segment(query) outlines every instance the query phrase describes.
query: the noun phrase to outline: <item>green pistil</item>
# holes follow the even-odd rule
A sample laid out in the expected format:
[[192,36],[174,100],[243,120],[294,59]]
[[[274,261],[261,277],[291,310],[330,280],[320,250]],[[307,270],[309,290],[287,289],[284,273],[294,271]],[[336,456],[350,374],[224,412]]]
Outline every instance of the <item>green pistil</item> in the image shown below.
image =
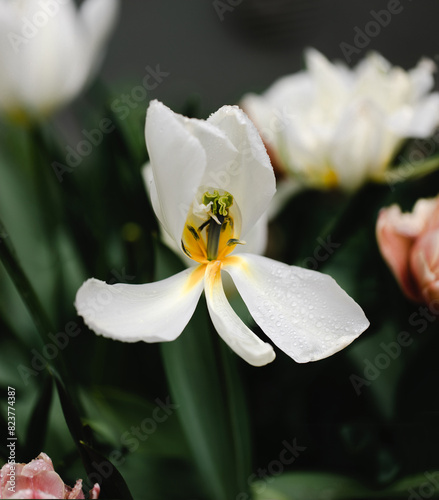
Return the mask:
[[217,218],[221,224],[219,224],[212,218],[210,219],[208,227],[207,250],[207,259],[210,261],[216,260],[218,256],[218,251],[221,232],[224,220],[224,216],[218,214]]
[[225,192],[221,196],[216,189],[213,194],[208,192],[204,193],[202,200],[203,205],[207,205],[212,202],[211,211],[213,215],[226,217],[228,214],[228,209],[232,206],[233,202],[233,197],[229,192]]

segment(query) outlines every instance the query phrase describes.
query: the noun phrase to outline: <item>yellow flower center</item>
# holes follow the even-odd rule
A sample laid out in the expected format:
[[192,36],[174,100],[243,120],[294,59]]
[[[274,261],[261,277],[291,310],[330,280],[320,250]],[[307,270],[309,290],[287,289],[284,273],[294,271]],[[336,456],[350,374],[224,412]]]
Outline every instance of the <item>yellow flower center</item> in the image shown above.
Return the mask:
[[339,183],[337,174],[333,169],[329,168],[325,174],[323,174],[323,180],[324,186],[331,189],[337,187],[338,183]]
[[201,195],[201,205],[195,201],[188,215],[182,235],[181,246],[185,254],[194,261],[204,264],[217,260],[222,260],[231,253],[237,244],[242,243],[239,239],[241,224],[240,212],[231,194],[223,190],[213,190],[209,189]]

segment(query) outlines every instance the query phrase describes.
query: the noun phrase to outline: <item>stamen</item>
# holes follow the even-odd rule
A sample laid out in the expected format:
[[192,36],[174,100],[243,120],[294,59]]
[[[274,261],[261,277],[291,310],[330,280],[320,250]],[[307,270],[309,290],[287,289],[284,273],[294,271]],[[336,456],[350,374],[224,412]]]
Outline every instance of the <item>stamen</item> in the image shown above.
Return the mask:
[[229,239],[227,243],[227,246],[231,246],[239,244],[241,245],[245,245],[246,243],[245,241],[233,238],[231,239]]
[[188,224],[187,223],[187,228],[191,233],[195,240],[197,241],[201,238],[200,237],[196,229],[192,226]]
[[181,246],[184,253],[190,258],[192,258],[192,256],[185,246],[183,240],[181,240]]
[[209,224],[211,219],[210,218],[206,220],[202,225],[198,227],[198,231],[200,232]]

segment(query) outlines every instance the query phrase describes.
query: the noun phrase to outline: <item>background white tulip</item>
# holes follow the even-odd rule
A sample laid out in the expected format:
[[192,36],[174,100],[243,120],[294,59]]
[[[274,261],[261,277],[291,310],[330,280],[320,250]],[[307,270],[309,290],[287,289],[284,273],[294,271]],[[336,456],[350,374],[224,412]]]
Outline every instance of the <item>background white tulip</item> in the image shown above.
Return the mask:
[[403,141],[408,138],[425,138],[432,134],[439,121],[439,93],[429,93],[434,84],[432,74],[435,68],[433,61],[423,60],[409,72],[393,66],[377,53],[372,53],[351,70],[343,64],[332,64],[320,53],[310,48],[305,54],[306,70],[279,79],[263,95],[247,94],[243,99],[241,105],[259,129],[276,165],[301,184],[323,189],[337,187],[348,190],[355,190],[368,180],[382,180],[385,172]]
[[48,115],[74,98],[96,72],[102,60],[104,48],[116,20],[119,6],[118,0],[86,0],[78,9],[72,0],[20,0],[16,1],[0,0],[0,110],[18,119],[26,119]]

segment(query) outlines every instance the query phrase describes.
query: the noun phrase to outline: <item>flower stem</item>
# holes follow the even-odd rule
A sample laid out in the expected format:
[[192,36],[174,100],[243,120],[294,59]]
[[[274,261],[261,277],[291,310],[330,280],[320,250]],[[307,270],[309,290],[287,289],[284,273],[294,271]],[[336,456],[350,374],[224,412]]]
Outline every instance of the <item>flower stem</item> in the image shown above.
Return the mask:
[[52,329],[48,318],[30,282],[19,264],[9,236],[1,220],[0,221],[0,233],[2,236],[0,240],[0,259],[15,285],[33,320],[43,342],[47,341],[46,336]]

